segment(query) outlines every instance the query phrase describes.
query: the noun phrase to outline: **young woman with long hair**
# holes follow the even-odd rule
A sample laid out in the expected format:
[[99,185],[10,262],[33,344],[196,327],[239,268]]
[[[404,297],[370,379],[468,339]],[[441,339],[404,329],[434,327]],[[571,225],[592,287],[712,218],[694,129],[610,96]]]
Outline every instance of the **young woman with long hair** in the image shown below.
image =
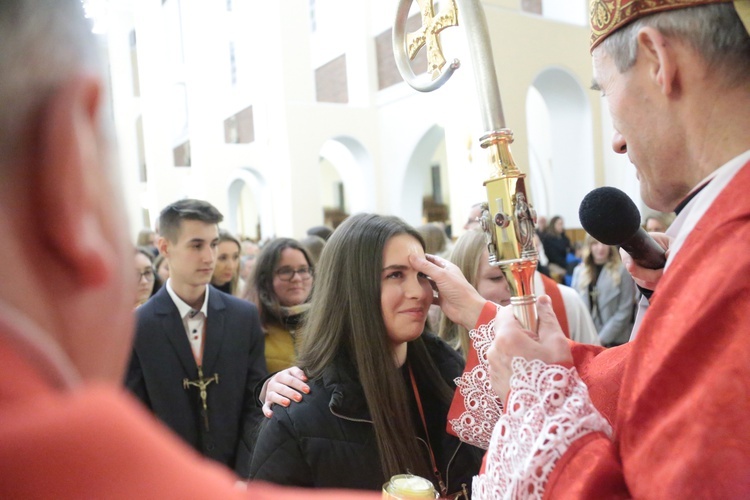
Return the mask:
[[292,367],[296,361],[297,330],[302,319],[308,308],[314,280],[314,272],[313,261],[306,249],[296,240],[289,238],[277,238],[265,244],[257,258],[246,286],[245,298],[257,305],[265,335],[265,352],[267,367],[270,373]]
[[629,339],[633,324],[635,299],[635,283],[622,262],[617,248],[598,241],[587,235],[582,262],[573,271],[572,287],[576,289],[590,311],[602,345],[609,347],[626,343]]
[[434,294],[428,278],[410,266],[409,255],[424,256],[424,243],[418,232],[398,218],[361,213],[346,220],[329,239],[321,257],[311,308],[304,324],[298,362],[309,377],[310,393],[289,406],[275,405],[273,417],[261,431],[252,461],[251,478],[284,484],[315,487],[337,487],[379,490],[392,475],[410,472],[431,480],[444,495],[470,490],[471,478],[478,472],[482,451],[464,444],[446,432],[447,414],[455,387],[453,380],[462,373],[463,361],[453,349],[437,337],[424,332],[426,316]]

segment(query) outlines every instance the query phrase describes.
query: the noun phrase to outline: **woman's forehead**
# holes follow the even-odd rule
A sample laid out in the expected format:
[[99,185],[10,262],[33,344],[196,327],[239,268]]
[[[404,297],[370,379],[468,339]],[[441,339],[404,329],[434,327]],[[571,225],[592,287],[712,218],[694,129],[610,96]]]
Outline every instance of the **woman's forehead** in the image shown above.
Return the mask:
[[[411,235],[407,234],[400,234],[390,238],[387,242],[384,248],[383,255],[384,260],[393,259],[408,259],[409,254],[410,255],[424,256],[424,250],[418,239]],[[388,265],[385,261],[384,264]]]

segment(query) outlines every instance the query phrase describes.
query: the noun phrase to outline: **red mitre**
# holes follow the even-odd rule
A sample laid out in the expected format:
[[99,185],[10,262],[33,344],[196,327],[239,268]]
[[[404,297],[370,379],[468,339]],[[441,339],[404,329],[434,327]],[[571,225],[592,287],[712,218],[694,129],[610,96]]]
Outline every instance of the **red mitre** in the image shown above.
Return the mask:
[[608,36],[627,24],[641,17],[660,12],[707,4],[724,3],[732,0],[590,0],[591,51]]

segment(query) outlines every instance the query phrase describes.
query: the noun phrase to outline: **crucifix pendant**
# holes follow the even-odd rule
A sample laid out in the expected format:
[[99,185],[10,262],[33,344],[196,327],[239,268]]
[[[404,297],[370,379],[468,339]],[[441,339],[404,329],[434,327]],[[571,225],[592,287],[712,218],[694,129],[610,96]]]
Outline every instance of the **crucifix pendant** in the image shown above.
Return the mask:
[[194,386],[198,388],[202,405],[202,409],[201,414],[202,414],[206,431],[209,431],[209,426],[207,402],[207,387],[212,382],[219,383],[219,378],[216,372],[212,377],[205,379],[203,374],[202,367],[198,365],[198,380],[191,381],[187,378],[183,378],[183,388],[187,390],[190,386]]

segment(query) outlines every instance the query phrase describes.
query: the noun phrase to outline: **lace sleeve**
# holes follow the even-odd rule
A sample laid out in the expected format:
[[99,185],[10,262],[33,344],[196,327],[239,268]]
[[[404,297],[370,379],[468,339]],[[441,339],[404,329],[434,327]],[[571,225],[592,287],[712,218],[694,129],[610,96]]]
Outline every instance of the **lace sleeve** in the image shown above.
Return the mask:
[[557,365],[550,365],[538,360],[527,361],[517,357],[512,362],[511,390],[506,413],[501,416],[493,432],[486,459],[486,473],[475,478],[473,488],[473,499],[518,498],[542,498],[547,481],[558,460],[563,456],[573,442],[588,433],[599,432],[611,437],[611,427],[604,417],[597,411],[589,397],[588,390],[574,367],[568,368]]
[[494,317],[488,324],[482,325],[477,329],[473,329],[469,333],[473,346],[476,351],[479,362],[473,367],[468,366],[463,375],[455,380],[457,388],[464,403],[464,409],[458,417],[449,421],[456,435],[463,441],[483,449],[488,448],[494,427],[501,415],[503,410],[502,402],[495,394],[491,386],[488,368],[487,352],[494,338],[494,326],[495,322]]

